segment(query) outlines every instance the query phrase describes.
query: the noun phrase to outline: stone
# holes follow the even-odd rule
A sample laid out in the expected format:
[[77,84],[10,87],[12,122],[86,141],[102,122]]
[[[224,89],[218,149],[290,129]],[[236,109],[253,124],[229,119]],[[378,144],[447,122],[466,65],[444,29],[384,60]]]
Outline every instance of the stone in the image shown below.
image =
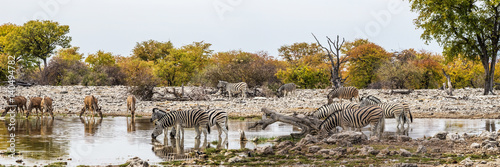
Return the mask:
[[398,139],[399,142],[406,142],[411,140],[412,139],[408,136],[404,135],[398,135],[397,139]]
[[311,146],[310,148],[309,146],[308,152],[310,153],[314,153],[318,152],[321,148],[322,147],[316,146]]
[[130,164],[126,167],[149,167],[149,165],[147,161],[144,161],[138,157],[133,157],[135,158],[132,158],[126,161],[126,163]]
[[419,145],[416,152],[419,153],[423,153],[424,155],[427,151],[426,147],[422,145]]
[[404,149],[400,149],[400,155],[404,157],[408,157],[413,155],[408,151]]
[[281,149],[291,146],[294,146],[294,143],[291,141],[288,140],[281,142],[275,147],[280,150]]
[[470,167],[474,165],[474,162],[469,158],[471,157],[467,157],[467,158],[461,161],[460,164],[466,166],[466,167]]
[[358,144],[366,142],[368,138],[367,137],[367,136],[360,132],[347,131],[339,133],[335,134],[334,134],[324,140],[325,143],[330,144],[341,144],[345,143]]
[[258,147],[256,152],[259,154],[265,155],[268,154],[273,154],[273,150],[272,146],[265,146],[263,147]]
[[376,150],[372,147],[368,146],[364,146],[364,147],[358,150],[360,151],[359,155],[376,155],[381,151]]
[[316,137],[309,134],[308,134],[295,145],[300,146],[304,146],[309,144],[313,144],[318,142],[318,139]]
[[498,138],[498,133],[496,132],[492,132],[484,131],[478,136],[483,139],[496,140],[497,136]]
[[481,144],[477,143],[472,143],[470,146],[470,148],[480,148],[481,146]]
[[234,156],[236,157],[233,157],[229,159],[228,158],[228,163],[234,163],[243,161],[243,158],[239,156]]
[[328,154],[334,150],[330,149],[321,149],[316,153],[324,154]]
[[443,131],[439,132],[434,135],[434,138],[437,138],[441,140],[445,140],[448,133],[449,132]]
[[461,141],[465,141],[465,139],[460,135],[456,133],[454,134],[448,134],[446,137],[447,140],[456,141],[454,142]]

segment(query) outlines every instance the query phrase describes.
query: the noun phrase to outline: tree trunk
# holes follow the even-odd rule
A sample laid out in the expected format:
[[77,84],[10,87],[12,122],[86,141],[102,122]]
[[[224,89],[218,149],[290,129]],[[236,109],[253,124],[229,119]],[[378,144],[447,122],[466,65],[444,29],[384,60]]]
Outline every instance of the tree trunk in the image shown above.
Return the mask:
[[262,108],[261,111],[264,113],[261,120],[250,126],[249,128],[254,128],[259,125],[262,125],[262,129],[264,129],[269,125],[274,123],[278,121],[299,127],[302,131],[299,133],[292,133],[291,136],[295,138],[299,138],[304,136],[307,134],[317,134],[319,126],[320,125],[322,121],[318,119],[313,116],[309,116],[299,117],[295,115],[290,116],[284,115],[277,113],[276,112],[266,108]]

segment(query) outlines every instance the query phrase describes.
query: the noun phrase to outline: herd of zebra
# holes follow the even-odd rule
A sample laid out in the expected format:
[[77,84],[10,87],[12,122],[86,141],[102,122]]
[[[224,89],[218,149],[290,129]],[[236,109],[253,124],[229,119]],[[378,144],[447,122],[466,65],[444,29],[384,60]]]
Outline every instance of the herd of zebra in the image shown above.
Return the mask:
[[[308,114],[319,119],[324,119],[318,128],[328,134],[338,127],[342,127],[343,131],[349,128],[356,128],[359,132],[362,127],[371,125],[372,134],[376,135],[380,138],[384,130],[386,118],[396,118],[397,122],[397,127],[407,124],[408,128],[410,123],[414,121],[407,103],[384,103],[378,98],[372,95],[365,96],[360,98],[358,89],[354,87],[341,87],[332,90],[327,94],[328,103],[320,107],[316,110]],[[151,136],[155,138],[165,131],[165,137],[168,131],[168,127],[173,127],[172,132],[177,139],[184,136],[183,128],[188,128],[195,127],[196,139],[200,139],[202,131],[205,136],[205,141],[212,126],[217,126],[220,137],[223,130],[227,139],[228,133],[228,117],[226,112],[220,109],[210,109],[206,110],[200,109],[166,112],[155,107],[152,112],[151,122],[154,122],[155,127]],[[242,94],[244,99],[247,86],[246,82],[234,83],[230,83],[223,81],[219,81],[218,88],[222,91],[226,91],[230,97],[237,92]],[[288,83],[283,85],[277,90],[278,94],[285,95],[292,92],[296,89],[296,85],[292,83]],[[342,103],[342,99],[358,99],[361,104],[347,103]],[[340,103],[333,103],[334,98],[338,98]]]
[[[408,103],[384,103],[378,98],[372,95],[359,98],[358,88],[353,87],[342,87],[331,90],[327,96],[328,103],[322,106],[309,114],[319,119],[324,119],[318,128],[322,131],[330,132],[338,127],[342,127],[343,131],[349,128],[356,128],[359,132],[361,128],[371,124],[371,131],[373,135],[377,134],[380,139],[385,127],[385,118],[395,118],[397,122],[397,129],[400,125],[404,128],[405,122],[409,128],[410,122],[413,122],[413,117],[410,111]],[[353,97],[355,99],[360,98],[359,99],[360,104],[348,103],[342,103],[342,99],[349,99],[352,101]],[[341,103],[333,103],[333,98],[338,98]]]

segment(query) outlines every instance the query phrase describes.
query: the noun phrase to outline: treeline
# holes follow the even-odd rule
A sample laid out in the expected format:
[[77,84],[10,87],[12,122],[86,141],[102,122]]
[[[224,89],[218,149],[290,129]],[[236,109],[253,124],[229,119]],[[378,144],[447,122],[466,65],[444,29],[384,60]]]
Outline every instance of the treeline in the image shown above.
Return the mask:
[[[249,87],[266,86],[271,89],[276,89],[280,84],[292,82],[303,88],[327,88],[330,84],[331,66],[324,50],[315,43],[296,43],[280,47],[278,57],[273,57],[264,52],[251,53],[238,50],[223,52],[215,52],[210,49],[211,44],[202,41],[183,46],[177,47],[170,41],[165,42],[152,40],[138,42],[132,50],[132,55],[116,55],[110,52],[102,51],[86,55],[79,52],[79,47],[70,46],[71,37],[67,36],[70,27],[50,21],[30,21],[21,26],[8,23],[0,26],[0,79],[5,81],[8,73],[7,61],[15,61],[17,79],[44,85],[82,85],[93,86],[116,85],[127,85],[141,87],[193,85],[198,86],[215,86],[220,79],[230,82],[246,81]],[[358,39],[343,45],[342,54],[348,56],[348,63],[342,64],[342,76],[347,77],[344,85],[354,86],[360,88],[406,88],[410,89],[439,88],[445,80],[443,69],[450,75],[455,88],[484,86],[484,70],[481,63],[477,60],[471,60],[460,57],[452,60],[445,60],[441,55],[424,51],[417,51],[413,49],[408,49],[396,52],[389,52],[380,46],[365,39]],[[153,92],[138,91],[146,96]],[[494,76],[498,80],[498,75]]]

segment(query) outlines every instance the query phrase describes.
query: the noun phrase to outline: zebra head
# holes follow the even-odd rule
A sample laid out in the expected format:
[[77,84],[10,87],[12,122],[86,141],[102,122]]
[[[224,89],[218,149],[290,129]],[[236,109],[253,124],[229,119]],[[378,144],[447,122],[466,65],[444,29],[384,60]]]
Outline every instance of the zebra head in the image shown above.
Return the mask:
[[156,124],[155,120],[156,121],[157,121],[165,115],[166,115],[166,112],[162,110],[157,108],[153,108],[152,115],[150,121],[151,122],[155,122],[155,126]]
[[156,139],[156,137],[163,133],[163,129],[161,125],[159,124],[157,125],[156,125],[151,136],[153,138],[151,139]]
[[226,86],[228,82],[219,80],[218,85],[217,83],[217,88],[221,89],[222,88],[226,87]]

